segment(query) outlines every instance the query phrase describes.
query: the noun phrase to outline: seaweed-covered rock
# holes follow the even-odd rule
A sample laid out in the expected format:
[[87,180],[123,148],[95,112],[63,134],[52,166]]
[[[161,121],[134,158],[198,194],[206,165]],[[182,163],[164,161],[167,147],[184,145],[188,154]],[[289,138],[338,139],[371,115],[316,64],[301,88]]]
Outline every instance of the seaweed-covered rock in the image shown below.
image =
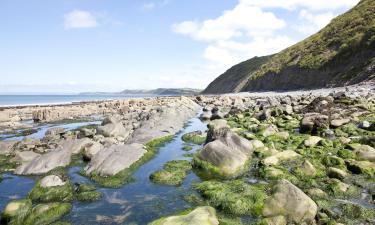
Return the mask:
[[278,182],[273,188],[273,192],[272,196],[265,201],[264,206],[262,213],[264,217],[272,217],[281,215],[285,216],[289,220],[294,222],[298,224],[305,222],[311,222],[313,221],[318,209],[316,203],[305,194],[305,193],[288,181],[283,179]]
[[374,177],[375,175],[375,163],[374,163],[367,161],[362,161],[348,160],[346,161],[347,169],[350,171],[355,174],[366,174],[371,177]]
[[187,133],[182,136],[182,140],[185,142],[192,143],[199,145],[204,143],[206,140],[206,135],[203,135],[201,131],[195,131]]
[[74,192],[73,188],[69,182],[65,182],[61,180],[60,181],[46,182],[46,178],[51,179],[49,178],[56,175],[52,175],[44,178],[35,185],[35,186],[30,192],[28,196],[33,202],[71,202],[74,198]]
[[195,185],[195,188],[201,193],[204,198],[208,199],[209,203],[213,206],[221,209],[229,213],[237,215],[260,215],[263,209],[264,201],[266,198],[265,186],[260,184],[254,185],[249,184],[241,180],[233,180],[231,181],[222,182],[216,181],[206,181]]
[[271,156],[267,157],[264,159],[262,161],[263,164],[269,166],[274,165],[278,165],[280,162],[285,161],[291,160],[296,158],[300,157],[300,155],[294,151],[290,150],[285,150],[287,151],[278,152],[278,153]]
[[[237,174],[244,169],[246,165],[249,158],[246,154],[239,150],[235,148],[231,148],[229,147],[219,140],[216,140],[205,145],[203,149],[199,152],[197,157],[194,158],[194,165],[202,168],[218,174],[224,176],[232,176]],[[209,167],[210,165],[213,166],[213,172]],[[209,165],[205,165],[208,163]]]
[[24,220],[22,224],[25,225],[36,225],[34,224],[43,225],[47,225],[52,223],[60,219],[60,218],[71,211],[72,205],[69,203],[50,203],[46,204],[39,204],[35,206]]
[[163,169],[155,172],[150,175],[150,178],[153,182],[161,184],[170,185],[180,185],[183,181],[187,175],[188,171],[192,169],[191,163],[189,161],[183,160],[174,160],[168,162],[164,165]]
[[219,225],[219,222],[216,216],[216,212],[214,208],[207,206],[201,206],[203,207],[199,207],[188,213],[182,213],[182,215],[172,216],[164,218],[159,219],[153,222],[149,223],[149,225],[203,225]]
[[317,145],[322,139],[321,137],[315,136],[310,136],[309,138],[304,141],[304,145],[307,147],[313,147]]
[[32,207],[32,203],[31,200],[27,199],[23,199],[21,200],[14,200],[8,203],[5,208],[1,215],[1,218],[0,223],[2,224],[6,224],[18,217],[18,221],[21,220],[28,214]]

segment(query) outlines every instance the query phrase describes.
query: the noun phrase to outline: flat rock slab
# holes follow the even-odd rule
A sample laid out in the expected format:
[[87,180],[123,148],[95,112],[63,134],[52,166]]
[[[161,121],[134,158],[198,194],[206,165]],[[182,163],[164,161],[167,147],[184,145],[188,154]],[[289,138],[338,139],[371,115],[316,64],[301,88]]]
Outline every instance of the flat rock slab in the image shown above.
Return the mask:
[[142,144],[132,143],[134,144],[120,145],[113,145],[108,148],[106,148],[95,154],[90,162],[85,169],[86,173],[91,174],[89,173],[95,172],[102,176],[112,176],[125,169],[130,167],[134,163],[140,159],[147,152]]
[[71,158],[72,153],[68,150],[66,149],[59,148],[57,149],[52,151],[38,157],[29,162],[24,163],[18,167],[15,171],[15,174],[26,175],[39,174],[43,174],[48,172],[57,167],[64,167],[70,164]]

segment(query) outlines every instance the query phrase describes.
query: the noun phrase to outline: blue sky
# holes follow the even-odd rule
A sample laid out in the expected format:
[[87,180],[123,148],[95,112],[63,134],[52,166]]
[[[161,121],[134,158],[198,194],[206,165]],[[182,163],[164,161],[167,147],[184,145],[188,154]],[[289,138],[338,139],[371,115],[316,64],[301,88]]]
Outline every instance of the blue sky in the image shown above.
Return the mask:
[[211,81],[231,66],[251,57],[274,53],[299,41],[322,28],[335,16],[344,12],[356,4],[358,0],[206,0],[159,0],[141,1],[119,0],[64,0],[56,1],[34,0],[0,0],[0,93],[35,92],[71,93],[85,91],[118,91],[124,89],[147,89],[161,87],[184,87],[203,88]]

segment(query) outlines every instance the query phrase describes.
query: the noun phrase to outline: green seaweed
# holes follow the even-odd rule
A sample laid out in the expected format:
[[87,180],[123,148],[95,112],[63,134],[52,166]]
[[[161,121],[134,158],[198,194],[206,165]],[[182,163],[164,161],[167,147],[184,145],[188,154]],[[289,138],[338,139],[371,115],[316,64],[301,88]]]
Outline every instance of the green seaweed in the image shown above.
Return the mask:
[[266,185],[251,185],[246,183],[242,180],[232,180],[230,181],[221,182],[217,181],[207,181],[193,185],[211,205],[224,211],[236,215],[251,215],[256,216],[260,215],[263,208],[264,201],[267,197],[266,192]]
[[191,164],[189,161],[183,160],[175,160],[167,162],[164,166],[163,169],[155,172],[150,175],[150,179],[155,183],[167,185],[181,185],[181,184],[187,175],[187,174],[192,168]]

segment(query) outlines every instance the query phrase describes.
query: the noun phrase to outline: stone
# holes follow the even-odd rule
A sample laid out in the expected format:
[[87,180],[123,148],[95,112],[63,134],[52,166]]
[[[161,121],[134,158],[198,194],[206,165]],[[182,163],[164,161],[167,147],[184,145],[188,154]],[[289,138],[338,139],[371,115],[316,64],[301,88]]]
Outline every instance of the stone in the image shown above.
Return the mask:
[[347,119],[337,119],[331,120],[330,124],[331,124],[332,127],[336,127],[336,128],[346,124],[350,122],[350,119],[346,118]]
[[370,122],[365,120],[366,121],[361,121],[359,125],[359,128],[363,129],[367,129],[371,126]]
[[307,192],[307,193],[309,196],[318,197],[322,198],[327,197],[327,193],[326,193],[322,190],[318,188],[310,188],[312,189],[308,189]]
[[59,144],[63,150],[64,149],[65,149],[73,154],[77,154],[84,150],[86,147],[91,145],[92,143],[92,141],[88,138],[84,138],[82,139],[64,140],[62,140]]
[[285,131],[281,132],[277,132],[275,135],[275,136],[280,138],[284,140],[287,140],[289,137],[289,132]]
[[332,167],[329,167],[327,173],[330,178],[336,178],[342,180],[349,175],[344,171],[340,169]]
[[300,169],[302,173],[308,176],[315,176],[316,174],[316,170],[314,166],[308,160],[304,160],[304,161],[301,166]]
[[59,136],[63,133],[65,132],[64,128],[56,127],[55,128],[51,128],[49,129],[45,132],[45,136]]
[[351,172],[355,174],[366,174],[370,176],[371,177],[375,176],[375,163],[374,163],[367,161],[363,161],[347,160],[346,163],[347,169]]
[[203,149],[200,151],[198,156],[200,160],[208,162],[219,169],[222,175],[227,176],[235,175],[245,167],[248,160],[248,156],[243,152],[235,148],[231,148],[218,139],[214,141],[209,143],[205,145]]
[[266,127],[260,130],[260,134],[264,137],[267,137],[275,134],[280,131],[278,129],[275,125],[271,124],[272,125],[269,125]]
[[46,188],[51,187],[62,186],[66,184],[59,176],[53,175],[49,175],[41,179],[40,184],[41,187]]
[[36,158],[40,156],[41,155],[32,151],[24,151],[22,152],[16,152],[14,158],[13,156],[12,161],[19,162],[27,162],[31,161]]
[[26,213],[31,209],[32,205],[32,204],[31,200],[27,199],[23,199],[21,200],[14,200],[8,203],[2,213],[2,217],[4,220],[4,221],[8,219],[9,220],[14,217],[20,214]]
[[264,207],[262,213],[264,217],[284,216],[290,221],[292,221],[298,224],[307,223],[313,222],[315,217],[317,213],[318,208],[316,204],[313,200],[297,187],[288,181],[282,178],[273,188],[272,196],[271,196],[265,200]]
[[289,160],[294,159],[301,156],[299,154],[291,150],[285,150],[287,151],[278,152],[277,154],[267,157],[266,158],[262,160],[262,164],[269,166],[278,165],[280,162]]
[[97,133],[102,135],[105,137],[120,137],[127,138],[130,134],[130,130],[125,128],[121,122],[115,124],[113,123],[109,123],[102,126],[97,127]]
[[157,220],[149,224],[150,225],[204,225],[219,225],[219,222],[216,216],[216,212],[215,209],[209,206],[202,206],[195,209],[189,213],[185,215],[173,216],[168,217]]
[[129,168],[132,164],[141,159],[141,157],[147,152],[142,144],[132,143],[134,144],[120,145],[113,145],[108,148],[106,148],[94,155],[90,162],[85,168],[87,174],[94,172],[101,176],[112,176],[127,168]]
[[263,220],[265,221],[267,225],[287,225],[287,221],[286,221],[285,217],[280,215],[281,216],[277,216],[266,218]]
[[358,159],[363,160],[365,160],[375,162],[375,149],[368,145],[362,145],[358,147],[354,150],[354,152]]
[[309,138],[304,141],[304,145],[307,147],[313,147],[317,145],[322,139],[321,137],[315,136],[310,136]]
[[83,154],[84,152],[84,156],[88,159],[92,159],[92,157],[93,157],[105,147],[101,144],[97,142],[92,142],[90,145],[85,148]]

